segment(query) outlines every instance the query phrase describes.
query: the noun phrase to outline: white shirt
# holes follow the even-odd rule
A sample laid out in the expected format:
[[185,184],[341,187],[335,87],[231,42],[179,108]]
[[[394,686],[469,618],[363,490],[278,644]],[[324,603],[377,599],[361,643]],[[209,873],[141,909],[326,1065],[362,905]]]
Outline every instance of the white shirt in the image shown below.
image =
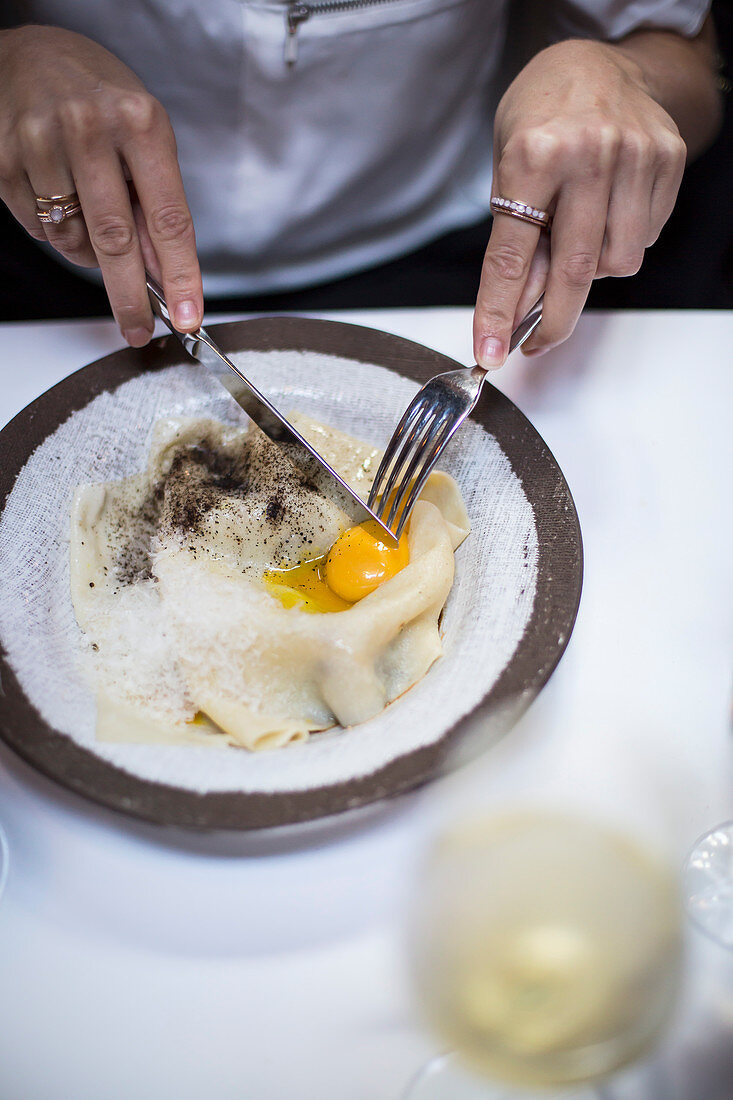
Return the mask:
[[[504,51],[509,0],[352,0],[295,5],[277,0],[41,0],[25,5],[34,20],[75,30],[102,44],[128,65],[168,110],[176,136],[182,175],[195,226],[207,294],[259,293],[319,283],[392,259],[452,229],[477,222],[488,214],[491,191],[492,125],[499,94],[498,72]],[[542,6],[553,37],[590,36],[613,39],[647,25],[695,35],[710,5],[706,0],[548,0]],[[287,16],[300,8],[304,17],[290,34]]]

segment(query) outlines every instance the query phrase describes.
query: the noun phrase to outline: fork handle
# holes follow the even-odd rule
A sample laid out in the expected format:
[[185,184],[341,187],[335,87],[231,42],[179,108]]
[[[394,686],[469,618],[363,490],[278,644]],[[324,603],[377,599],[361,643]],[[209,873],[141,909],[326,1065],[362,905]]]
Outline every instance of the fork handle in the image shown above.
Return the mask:
[[544,295],[542,295],[534,306],[526,315],[514,331],[511,338],[509,346],[509,354],[520,347],[532,334],[538,326],[542,319],[542,310]]

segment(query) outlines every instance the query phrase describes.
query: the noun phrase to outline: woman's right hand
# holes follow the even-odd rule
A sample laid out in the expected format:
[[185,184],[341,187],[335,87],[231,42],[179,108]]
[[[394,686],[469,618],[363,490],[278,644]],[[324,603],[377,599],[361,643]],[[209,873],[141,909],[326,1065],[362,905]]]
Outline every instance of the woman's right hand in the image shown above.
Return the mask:
[[[45,239],[71,262],[101,269],[114,315],[128,343],[140,347],[149,341],[154,323],[145,283],[144,264],[160,279],[177,328],[191,332],[203,322],[203,294],[193,226],[178,165],[175,138],[166,112],[130,69],[102,47],[83,36],[54,27],[26,26],[0,32],[0,197],[27,232],[37,240]],[[57,225],[38,221],[35,198],[77,191],[83,214],[69,217]]]

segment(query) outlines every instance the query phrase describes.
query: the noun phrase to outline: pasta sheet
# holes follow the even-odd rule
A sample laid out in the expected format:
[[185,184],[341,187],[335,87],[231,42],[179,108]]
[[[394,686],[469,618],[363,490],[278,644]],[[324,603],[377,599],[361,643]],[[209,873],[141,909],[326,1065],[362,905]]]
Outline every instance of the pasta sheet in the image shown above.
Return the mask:
[[[344,512],[317,494],[254,426],[241,431],[204,418],[158,422],[146,470],[125,480],[79,487],[74,496],[71,529],[71,590],[76,617],[85,634],[85,663],[98,699],[97,736],[102,739],[232,744],[254,749],[279,747],[335,725],[352,726],[366,721],[422,678],[441,653],[438,619],[454,579],[454,550],[470,531],[458,486],[447,474],[432,474],[413,512],[408,531],[409,565],[349,609],[322,615],[282,606],[262,580],[268,569],[286,567],[325,552],[350,523]],[[290,417],[338,472],[365,496],[380,456],[373,447],[302,416]]]

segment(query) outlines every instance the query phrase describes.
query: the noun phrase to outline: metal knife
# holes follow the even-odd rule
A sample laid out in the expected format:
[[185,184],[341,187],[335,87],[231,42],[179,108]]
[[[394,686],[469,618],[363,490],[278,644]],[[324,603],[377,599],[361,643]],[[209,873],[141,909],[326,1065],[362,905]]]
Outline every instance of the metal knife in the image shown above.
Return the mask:
[[308,479],[320,493],[344,511],[355,526],[369,519],[375,520],[389,546],[397,543],[394,534],[277,409],[245,376],[239,368],[219,348],[202,326],[193,333],[178,332],[173,325],[162,289],[147,271],[146,282],[153,311],[161,318],[191,356],[210,370],[226,388],[237,403],[258,426],[286,455],[290,460]]

